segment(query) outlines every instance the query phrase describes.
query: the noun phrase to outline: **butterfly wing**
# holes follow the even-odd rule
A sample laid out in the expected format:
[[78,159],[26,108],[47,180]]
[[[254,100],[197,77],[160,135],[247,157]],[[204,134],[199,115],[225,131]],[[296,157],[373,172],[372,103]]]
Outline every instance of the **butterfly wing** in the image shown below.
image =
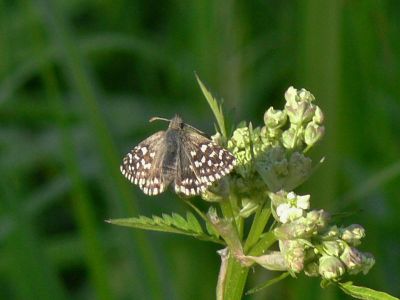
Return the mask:
[[201,180],[199,173],[196,172],[193,166],[185,148],[181,147],[177,157],[177,169],[174,184],[175,193],[187,195],[185,196],[197,195],[205,191],[208,185]]
[[178,157],[180,158],[180,167],[177,173],[177,177],[175,181],[175,190],[182,192],[187,195],[196,195],[203,191],[214,182],[220,179],[227,174],[231,172],[236,163],[236,159],[230,152],[203,136],[196,132],[190,131],[184,135],[183,142],[184,147],[181,147],[181,153]]
[[159,131],[146,139],[133,148],[123,159],[123,163],[120,167],[122,174],[130,181],[138,186],[146,195],[156,195],[163,192],[169,184],[168,180],[163,176],[162,167],[162,163],[165,153],[165,131]]

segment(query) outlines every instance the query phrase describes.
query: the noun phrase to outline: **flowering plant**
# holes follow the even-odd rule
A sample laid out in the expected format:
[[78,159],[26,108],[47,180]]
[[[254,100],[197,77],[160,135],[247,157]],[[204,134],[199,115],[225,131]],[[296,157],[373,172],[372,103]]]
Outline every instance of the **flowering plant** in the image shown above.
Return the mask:
[[[247,290],[248,295],[290,276],[294,277],[301,272],[307,276],[320,277],[322,288],[333,283],[346,293],[358,299],[397,299],[389,295],[363,287],[358,287],[349,282],[341,282],[346,274],[351,275],[359,273],[367,274],[376,261],[372,255],[358,249],[365,234],[364,228],[357,224],[346,226],[333,224],[331,215],[322,209],[311,209],[310,195],[299,195],[294,190],[306,180],[324,160],[314,164],[306,154],[324,135],[324,116],[321,109],[316,105],[314,96],[307,90],[290,87],[285,94],[286,103],[282,110],[270,108],[265,112],[263,126],[254,128],[251,123],[242,122],[229,134],[221,107],[199,79],[197,78],[201,88],[216,118],[218,126],[217,133],[212,137],[213,141],[227,148],[236,157],[237,163],[233,173],[223,178],[200,196],[210,204],[207,212],[203,212],[190,200],[184,200],[200,218],[190,212],[184,217],[177,214],[157,216],[109,220],[114,224],[144,229],[184,234],[203,240],[211,241],[223,245],[223,249],[218,252],[221,257],[221,264],[216,293],[217,300],[228,299],[233,300],[242,298],[249,270],[255,264],[272,271],[281,271],[280,275],[260,286]],[[247,231],[244,222],[252,224]],[[202,227],[199,218],[205,223]]]

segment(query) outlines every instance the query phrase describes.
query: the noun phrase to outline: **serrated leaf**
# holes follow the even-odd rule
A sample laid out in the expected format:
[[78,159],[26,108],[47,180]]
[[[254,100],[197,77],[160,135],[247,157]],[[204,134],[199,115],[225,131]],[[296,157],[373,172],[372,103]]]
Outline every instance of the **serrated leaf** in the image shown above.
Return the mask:
[[190,226],[193,230],[198,233],[202,233],[203,231],[203,230],[200,224],[196,218],[192,213],[188,212],[187,211],[186,218]]
[[151,219],[145,216],[140,216],[139,219],[140,217],[140,221],[143,225],[144,224],[148,223],[152,221]]
[[399,300],[399,298],[397,298],[386,293],[368,288],[364,287],[356,286],[351,282],[348,282],[344,283],[339,283],[339,288],[347,294],[357,299],[370,300]]
[[163,212],[162,217],[165,221],[167,225],[171,225],[172,223],[172,217],[170,215],[166,214],[165,215]]
[[152,216],[155,223],[158,224],[165,224],[165,222],[161,217],[155,216],[154,215]]
[[188,212],[186,216],[186,219],[180,215],[172,212],[172,215],[164,214],[160,217],[161,216],[153,216],[150,218],[145,216],[141,216],[134,218],[128,218],[107,220],[107,222],[112,224],[129,227],[148,230],[182,234],[191,236],[201,240],[211,241],[216,243],[223,244],[223,240],[222,242],[215,233],[211,234],[204,232],[200,224],[196,218],[193,214]]
[[185,230],[189,230],[187,221],[180,215],[175,213],[172,213],[173,225],[177,227]]

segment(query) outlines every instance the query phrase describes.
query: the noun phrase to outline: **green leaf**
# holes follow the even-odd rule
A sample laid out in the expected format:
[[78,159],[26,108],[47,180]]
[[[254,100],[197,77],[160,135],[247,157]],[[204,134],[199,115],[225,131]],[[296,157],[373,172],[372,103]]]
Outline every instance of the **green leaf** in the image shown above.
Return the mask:
[[268,287],[282,280],[291,274],[289,272],[285,272],[280,275],[267,281],[264,283],[249,290],[244,294],[249,295],[258,292],[263,289]]
[[194,231],[198,233],[202,233],[203,232],[202,228],[200,224],[196,218],[192,213],[188,212],[187,213],[186,218],[188,222],[189,223],[191,228],[195,230]]
[[348,282],[344,283],[339,283],[339,288],[347,294],[357,299],[372,300],[399,300],[399,298],[397,298],[386,293],[380,291],[376,291],[372,289],[364,287],[356,286],[351,282]]
[[219,234],[218,233],[210,222],[208,222],[207,221],[206,226],[207,233],[216,238],[220,237],[219,236]]
[[201,89],[213,113],[217,121],[218,126],[220,132],[225,139],[227,139],[227,133],[225,124],[225,120],[222,109],[221,105],[218,102],[212,95],[200,79],[197,74],[195,74],[196,78]]
[[[172,213],[172,225],[183,230],[187,230],[190,231],[191,229],[191,227],[190,229],[187,222],[182,216],[178,215],[180,214]],[[195,231],[193,230],[192,230],[193,232]]]
[[164,214],[163,212],[162,217],[167,225],[171,225],[173,221],[171,216],[167,214]]
[[213,242],[220,244],[225,244],[214,234],[210,234],[209,232],[205,232],[196,218],[192,213],[188,212],[186,215],[186,219],[180,215],[175,213],[171,215],[166,214],[162,214],[162,216],[152,216],[152,218],[141,216],[133,218],[126,218],[106,220],[106,222],[117,225],[147,230],[174,233],[192,236],[198,239]]

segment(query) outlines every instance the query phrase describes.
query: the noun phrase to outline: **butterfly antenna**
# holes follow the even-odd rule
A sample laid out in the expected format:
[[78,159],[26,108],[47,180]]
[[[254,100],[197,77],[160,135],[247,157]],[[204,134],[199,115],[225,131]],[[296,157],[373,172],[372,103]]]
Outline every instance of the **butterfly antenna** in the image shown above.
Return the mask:
[[189,128],[198,133],[204,136],[206,136],[206,133],[205,133],[198,129],[186,123],[185,122],[185,126],[189,127]]
[[152,121],[160,120],[169,122],[172,120],[160,117],[153,117],[149,119],[149,122],[154,122]]

